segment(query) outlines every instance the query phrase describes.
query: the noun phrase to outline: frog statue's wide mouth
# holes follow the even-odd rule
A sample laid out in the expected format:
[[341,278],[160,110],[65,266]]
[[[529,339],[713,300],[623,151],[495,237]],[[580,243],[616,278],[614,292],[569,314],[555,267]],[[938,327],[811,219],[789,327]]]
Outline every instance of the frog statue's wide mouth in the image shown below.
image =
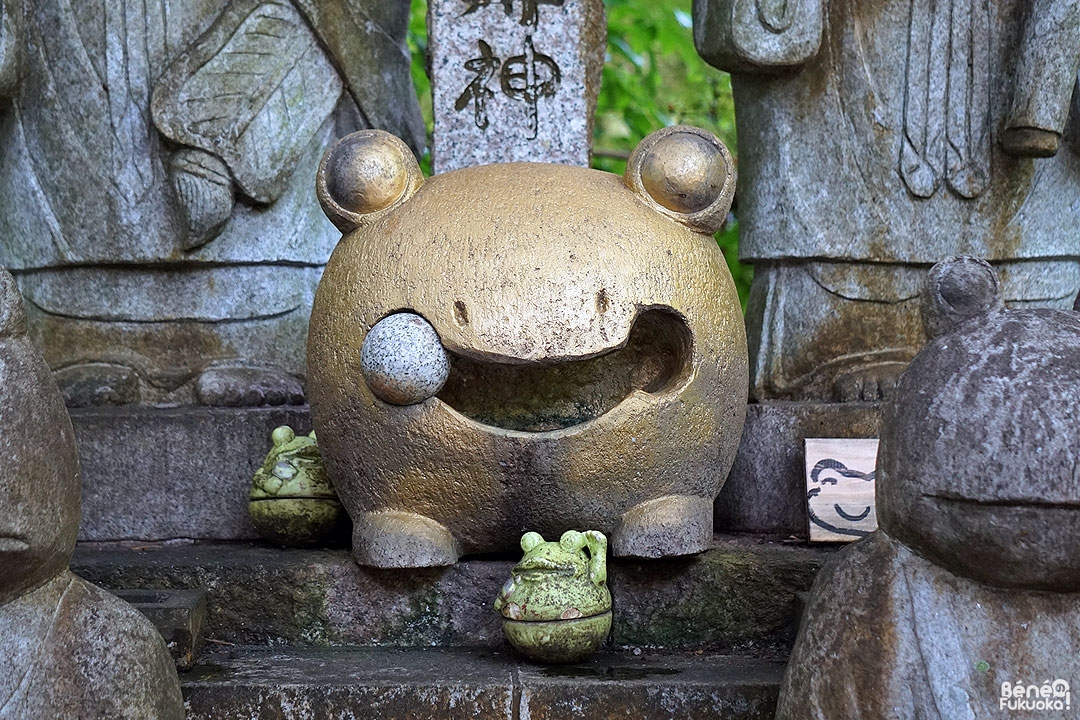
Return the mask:
[[543,576],[552,574],[559,575],[574,576],[577,569],[574,564],[567,562],[560,563],[544,557],[536,557],[534,558],[525,558],[516,565],[513,570],[513,576],[518,577]]
[[684,319],[670,309],[648,309],[638,315],[625,342],[606,353],[586,359],[539,363],[494,362],[452,353],[450,376],[437,397],[457,412],[479,423],[508,430],[537,433],[566,429],[602,416],[635,393],[661,394],[671,392],[682,386],[692,373],[692,336]]

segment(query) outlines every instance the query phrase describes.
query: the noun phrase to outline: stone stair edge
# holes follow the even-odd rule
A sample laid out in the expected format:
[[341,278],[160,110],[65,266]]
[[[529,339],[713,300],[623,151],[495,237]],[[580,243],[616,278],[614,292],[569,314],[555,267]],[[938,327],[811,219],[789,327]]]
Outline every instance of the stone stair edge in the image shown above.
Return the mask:
[[584,661],[566,666],[533,665],[508,650],[484,648],[291,648],[237,647],[212,653],[190,672],[180,674],[189,720],[230,720],[237,718],[345,717],[412,718],[416,717],[547,718],[671,717],[752,720],[772,718],[784,664],[780,661],[698,652],[599,652]]

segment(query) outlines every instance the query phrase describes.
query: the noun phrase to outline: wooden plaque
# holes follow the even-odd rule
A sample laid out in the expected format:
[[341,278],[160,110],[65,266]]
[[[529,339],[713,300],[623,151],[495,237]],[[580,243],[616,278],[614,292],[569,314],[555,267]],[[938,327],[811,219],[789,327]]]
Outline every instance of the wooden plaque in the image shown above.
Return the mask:
[[814,542],[850,542],[868,534],[877,528],[874,488],[874,477],[878,443],[878,439],[834,439],[806,438],[805,443],[806,495],[809,524],[809,541]]

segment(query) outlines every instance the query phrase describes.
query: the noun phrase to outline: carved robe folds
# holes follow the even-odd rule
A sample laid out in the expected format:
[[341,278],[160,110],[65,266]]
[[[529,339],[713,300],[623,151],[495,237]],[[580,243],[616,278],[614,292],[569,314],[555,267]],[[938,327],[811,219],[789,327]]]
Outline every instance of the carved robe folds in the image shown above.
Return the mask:
[[1080,93],[1074,92],[1080,60],[1080,1],[1064,0],[695,0],[695,42],[706,61],[732,72],[739,132],[741,255],[757,267],[748,313],[753,391],[758,398],[869,400],[889,393],[896,376],[924,340],[916,299],[925,267],[955,253],[980,256],[997,265],[1009,304],[1067,307],[1080,283],[1077,230],[1080,213]]
[[[300,387],[291,375],[302,372],[307,320],[315,285],[337,237],[315,204],[310,182],[322,152],[335,137],[361,127],[382,126],[422,148],[424,136],[403,42],[409,2],[331,2],[327,0],[90,1],[4,0],[0,42],[0,94],[11,98],[0,106],[0,263],[12,268],[28,301],[32,336],[55,371],[69,403],[170,401],[233,404],[297,401]],[[205,382],[207,369],[216,373],[215,382]]]

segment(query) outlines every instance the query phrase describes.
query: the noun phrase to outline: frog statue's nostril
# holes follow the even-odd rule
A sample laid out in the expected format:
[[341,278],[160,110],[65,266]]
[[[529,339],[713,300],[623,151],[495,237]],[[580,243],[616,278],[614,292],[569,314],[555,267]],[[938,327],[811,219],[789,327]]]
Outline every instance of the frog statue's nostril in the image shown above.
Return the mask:
[[403,312],[387,316],[375,324],[364,340],[361,350],[361,367],[366,383],[374,395],[385,402],[396,405],[413,405],[432,397],[441,389],[449,375],[451,361],[434,328],[422,317],[413,313]]

